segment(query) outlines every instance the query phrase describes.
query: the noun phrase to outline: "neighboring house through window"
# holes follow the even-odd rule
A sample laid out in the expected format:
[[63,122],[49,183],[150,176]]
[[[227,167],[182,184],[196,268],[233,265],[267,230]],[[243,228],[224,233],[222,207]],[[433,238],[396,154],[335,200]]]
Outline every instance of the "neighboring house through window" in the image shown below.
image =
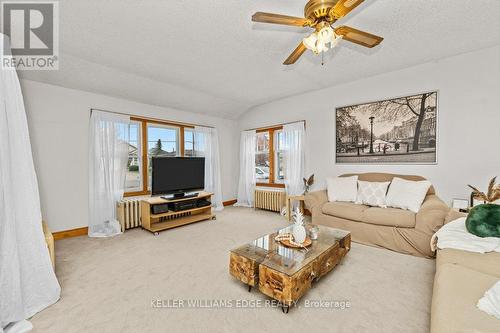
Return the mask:
[[255,165],[256,182],[258,187],[259,186],[284,187],[283,158],[283,154],[282,150],[283,145],[282,132],[282,126],[275,126],[275,127],[260,129],[257,130],[256,144]]

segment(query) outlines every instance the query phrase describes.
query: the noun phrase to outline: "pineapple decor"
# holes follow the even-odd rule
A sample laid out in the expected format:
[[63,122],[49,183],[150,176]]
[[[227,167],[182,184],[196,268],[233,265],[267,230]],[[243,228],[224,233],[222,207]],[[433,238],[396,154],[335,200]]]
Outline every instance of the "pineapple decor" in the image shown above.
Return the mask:
[[301,244],[306,240],[306,230],[304,224],[304,216],[303,214],[297,206],[293,217],[294,221],[293,231],[292,234],[295,242]]
[[473,191],[473,196],[480,200],[484,201],[487,203],[472,207],[466,220],[466,227],[469,232],[480,237],[500,237],[500,205],[493,203],[500,199],[500,184],[496,184],[496,177],[494,177],[489,184],[487,193],[481,192],[475,187],[468,185]]

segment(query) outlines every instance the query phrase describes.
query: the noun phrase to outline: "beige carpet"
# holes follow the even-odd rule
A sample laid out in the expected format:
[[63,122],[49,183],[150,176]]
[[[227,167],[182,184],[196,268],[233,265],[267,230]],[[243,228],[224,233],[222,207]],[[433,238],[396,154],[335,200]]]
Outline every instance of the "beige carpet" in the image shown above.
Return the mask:
[[[268,299],[256,290],[248,293],[244,285],[232,279],[228,272],[228,254],[230,249],[286,225],[285,219],[276,214],[251,209],[230,207],[218,214],[217,221],[203,222],[166,231],[155,237],[151,233],[137,229],[111,239],[90,239],[84,236],[56,242],[57,274],[62,287],[62,296],[59,302],[31,318],[37,332],[259,332],[428,332],[434,265],[434,261],[395,253],[354,243],[350,252],[342,264],[315,285],[288,314],[283,314],[279,308],[152,308],[152,300],[215,300],[235,304],[239,300],[264,302]],[[305,308],[305,300],[350,301],[349,309]]]

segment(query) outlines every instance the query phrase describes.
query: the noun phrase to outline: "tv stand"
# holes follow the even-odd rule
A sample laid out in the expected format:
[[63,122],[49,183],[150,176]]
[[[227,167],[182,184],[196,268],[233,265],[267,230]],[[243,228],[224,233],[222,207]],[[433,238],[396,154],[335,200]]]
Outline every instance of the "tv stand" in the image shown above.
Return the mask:
[[212,206],[204,206],[178,211],[170,211],[159,214],[153,214],[150,208],[154,205],[159,205],[169,203],[193,200],[199,199],[198,200],[204,199],[210,201],[214,193],[204,192],[198,192],[195,197],[191,196],[180,198],[172,198],[166,199],[162,197],[152,197],[141,201],[141,216],[142,228],[152,232],[156,234],[160,231],[188,224],[208,220],[214,220],[216,217],[212,210]]

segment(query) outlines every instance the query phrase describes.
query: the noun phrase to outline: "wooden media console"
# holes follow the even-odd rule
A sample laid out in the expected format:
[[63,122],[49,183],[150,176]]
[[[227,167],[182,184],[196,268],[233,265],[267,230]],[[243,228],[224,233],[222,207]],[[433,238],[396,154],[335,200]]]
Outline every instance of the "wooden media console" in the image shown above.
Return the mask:
[[164,230],[188,224],[206,220],[212,220],[216,218],[211,206],[199,207],[178,211],[170,211],[159,214],[152,214],[152,206],[185,201],[205,199],[210,201],[214,193],[205,192],[201,192],[195,197],[172,199],[167,200],[160,197],[154,197],[141,200],[141,210],[142,228],[143,228],[154,233]]

